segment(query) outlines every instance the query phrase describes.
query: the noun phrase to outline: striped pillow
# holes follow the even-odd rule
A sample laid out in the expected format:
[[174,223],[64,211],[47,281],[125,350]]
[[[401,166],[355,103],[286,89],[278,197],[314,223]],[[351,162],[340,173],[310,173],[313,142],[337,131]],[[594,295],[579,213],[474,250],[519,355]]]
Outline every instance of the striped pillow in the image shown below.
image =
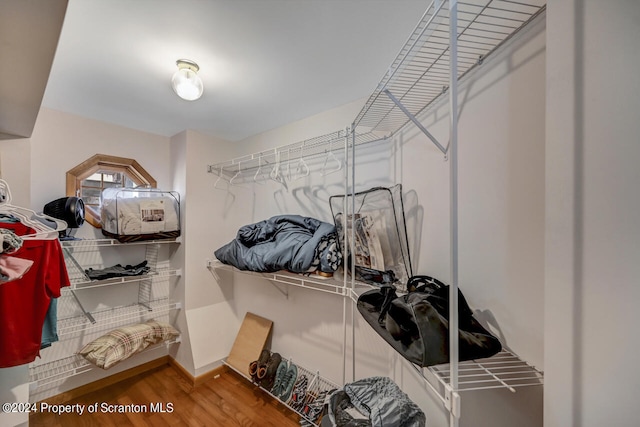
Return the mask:
[[116,329],[85,345],[78,353],[91,363],[103,369],[107,369],[123,360],[127,359],[134,354],[142,351],[150,345],[165,341],[170,340],[179,336],[179,332],[173,327],[167,324],[161,323],[151,319],[144,323],[132,325]]

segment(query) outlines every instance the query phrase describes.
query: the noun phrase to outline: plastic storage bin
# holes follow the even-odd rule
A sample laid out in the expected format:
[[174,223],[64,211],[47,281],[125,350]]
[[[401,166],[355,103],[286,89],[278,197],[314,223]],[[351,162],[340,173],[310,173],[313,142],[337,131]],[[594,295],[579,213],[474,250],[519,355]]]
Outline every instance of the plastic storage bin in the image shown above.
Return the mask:
[[121,242],[175,238],[180,236],[180,195],[174,191],[164,191],[156,189],[110,188],[103,190],[101,197],[101,214],[102,232],[105,236],[116,239]]

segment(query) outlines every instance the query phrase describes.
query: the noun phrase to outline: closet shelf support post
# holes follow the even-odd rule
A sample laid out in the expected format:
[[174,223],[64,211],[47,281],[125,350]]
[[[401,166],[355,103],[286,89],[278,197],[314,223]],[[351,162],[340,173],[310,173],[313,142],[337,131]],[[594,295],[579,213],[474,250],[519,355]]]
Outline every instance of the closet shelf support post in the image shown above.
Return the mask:
[[445,406],[456,419],[459,419],[461,414],[460,413],[461,409],[460,400],[460,394],[451,388],[450,385],[445,385],[445,391],[444,396]]
[[435,137],[419,122],[413,114],[409,112],[406,108],[387,88],[383,91],[398,108],[419,128],[436,146],[443,154],[447,155],[447,148],[443,147]]
[[458,223],[458,100],[458,44],[457,35],[458,22],[457,18],[458,4],[457,0],[449,0],[449,27],[450,77],[449,99],[450,121],[450,224],[451,246],[451,284],[449,290],[449,333],[450,379],[447,389],[451,395],[450,427],[459,427],[460,407],[459,395],[456,391],[459,385],[459,309],[458,294],[459,280]]

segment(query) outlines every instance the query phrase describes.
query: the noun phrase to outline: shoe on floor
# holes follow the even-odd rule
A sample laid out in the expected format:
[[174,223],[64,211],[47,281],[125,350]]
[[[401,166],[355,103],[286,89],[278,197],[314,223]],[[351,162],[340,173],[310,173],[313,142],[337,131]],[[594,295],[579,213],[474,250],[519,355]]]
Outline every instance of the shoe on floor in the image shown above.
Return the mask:
[[282,360],[276,371],[275,379],[274,384],[271,390],[270,390],[273,395],[277,397],[283,390],[283,382],[288,369],[289,368],[287,360]]
[[304,416],[313,422],[316,423],[320,417],[321,413],[322,413],[326,398],[329,391],[323,390],[315,396],[315,394],[307,400],[307,402],[302,412]]
[[284,376],[281,386],[281,392],[277,395],[280,399],[282,401],[286,403],[289,399],[291,395],[298,376],[298,370],[296,364],[290,363],[289,367]]
[[259,377],[261,387],[267,390],[271,390],[274,384],[276,372],[282,360],[280,353],[273,352],[269,360],[265,367],[265,372],[262,378]]
[[295,383],[291,397],[289,401],[289,405],[295,410],[299,412],[303,409],[307,390],[308,383],[308,379],[305,375],[301,375]]
[[[249,364],[249,372],[251,379],[256,384],[261,377],[259,377],[260,367],[266,365],[271,355],[270,351],[267,349],[263,349],[258,359],[254,361]],[[264,373],[261,375],[264,376]]]

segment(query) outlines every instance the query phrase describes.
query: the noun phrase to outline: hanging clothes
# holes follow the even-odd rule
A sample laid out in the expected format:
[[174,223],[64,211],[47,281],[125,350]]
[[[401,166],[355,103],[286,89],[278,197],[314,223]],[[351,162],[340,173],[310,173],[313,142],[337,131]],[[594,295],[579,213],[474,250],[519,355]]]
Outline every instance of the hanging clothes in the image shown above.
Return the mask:
[[[0,284],[6,282],[22,278],[34,262],[32,261],[6,255],[16,252],[22,247],[22,239],[12,231],[5,228],[0,228]],[[9,218],[11,223],[18,222],[12,217],[1,215],[0,222]]]
[[[22,246],[10,256],[33,263],[21,278],[0,284],[0,368],[16,366],[32,362],[39,355],[45,318],[50,307],[52,299],[60,297],[61,288],[70,284],[62,249],[57,238],[26,238],[22,240]],[[0,220],[0,228],[11,231],[18,236],[34,235],[34,230],[20,222]]]
[[0,253],[9,254],[18,250],[22,245],[22,239],[18,236],[12,231],[4,228],[0,228]]
[[55,342],[59,340],[57,333],[57,298],[51,298],[49,307],[46,314],[42,330],[41,343],[40,349],[43,349],[51,346]]
[[33,264],[33,261],[6,255],[4,256],[0,256],[0,284],[19,279],[23,277]]

